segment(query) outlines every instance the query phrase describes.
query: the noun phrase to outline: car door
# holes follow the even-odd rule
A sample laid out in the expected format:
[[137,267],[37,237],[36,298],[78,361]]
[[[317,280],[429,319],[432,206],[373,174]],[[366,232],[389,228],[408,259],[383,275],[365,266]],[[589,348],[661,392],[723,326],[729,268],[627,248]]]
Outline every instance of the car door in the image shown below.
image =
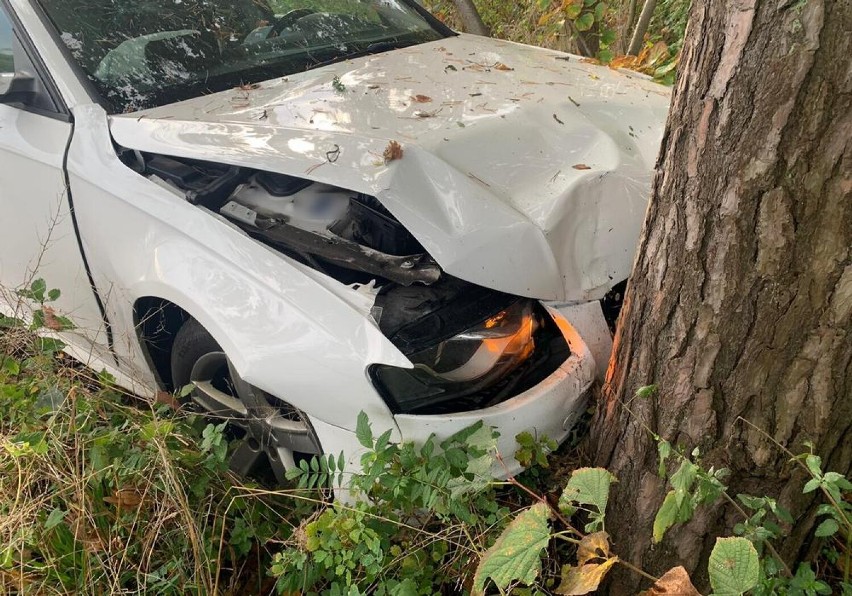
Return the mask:
[[[107,332],[96,295],[90,283],[72,215],[72,197],[68,194],[64,167],[66,150],[73,132],[72,120],[46,74],[31,43],[6,5],[0,2],[0,289],[0,309],[22,313],[25,308],[15,297],[14,289],[30,285],[35,279],[44,279],[48,287],[61,290],[60,298],[51,306],[73,321],[78,328],[66,337],[76,349],[108,344]],[[13,87],[12,78],[25,85]]]

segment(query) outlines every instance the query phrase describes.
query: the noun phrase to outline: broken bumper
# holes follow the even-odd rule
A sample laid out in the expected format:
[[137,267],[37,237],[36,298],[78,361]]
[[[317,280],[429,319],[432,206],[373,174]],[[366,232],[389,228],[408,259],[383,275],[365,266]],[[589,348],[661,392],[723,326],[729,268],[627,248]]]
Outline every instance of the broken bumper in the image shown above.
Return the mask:
[[587,345],[576,330],[557,310],[549,309],[571,348],[571,356],[549,376],[539,384],[513,398],[489,408],[464,413],[445,415],[412,415],[400,414],[395,416],[403,441],[425,442],[433,433],[440,441],[481,420],[485,425],[493,427],[500,433],[497,447],[504,464],[496,463],[493,472],[496,477],[505,477],[519,473],[523,469],[514,456],[517,446],[515,437],[526,430],[538,437],[545,435],[560,443],[564,441],[586,409],[589,399],[589,390],[595,378],[595,362]]

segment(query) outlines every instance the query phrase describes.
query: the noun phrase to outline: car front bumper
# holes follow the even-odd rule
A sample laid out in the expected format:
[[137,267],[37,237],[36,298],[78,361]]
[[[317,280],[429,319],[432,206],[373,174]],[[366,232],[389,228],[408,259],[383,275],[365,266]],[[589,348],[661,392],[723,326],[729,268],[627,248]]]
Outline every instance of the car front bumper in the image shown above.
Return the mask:
[[[497,448],[501,461],[495,462],[492,472],[495,477],[504,478],[520,473],[523,468],[514,456],[518,447],[515,437],[526,430],[539,438],[546,436],[561,444],[565,441],[588,406],[590,389],[595,380],[596,369],[595,362],[589,347],[577,331],[559,311],[547,307],[571,347],[571,356],[539,384],[513,398],[492,407],[459,414],[431,415],[413,415],[399,414],[394,417],[402,441],[423,444],[433,433],[439,442],[480,421],[500,432]],[[333,454],[344,453],[347,461],[346,469],[348,473],[360,473],[360,457],[366,451],[358,442],[354,432],[337,427],[312,419],[313,426],[324,452]],[[373,421],[373,431],[376,436],[385,430],[379,422]]]
[[501,461],[496,462],[492,471],[496,477],[505,477],[519,473],[523,469],[514,456],[518,447],[515,438],[518,434],[527,431],[539,438],[546,436],[560,443],[565,440],[586,409],[589,401],[589,391],[595,378],[595,362],[587,344],[567,319],[554,309],[548,309],[553,316],[571,348],[571,356],[549,376],[539,384],[513,398],[489,408],[458,414],[425,416],[400,414],[395,416],[403,440],[422,444],[432,433],[440,441],[481,420],[486,425],[495,428],[500,434],[497,446]]

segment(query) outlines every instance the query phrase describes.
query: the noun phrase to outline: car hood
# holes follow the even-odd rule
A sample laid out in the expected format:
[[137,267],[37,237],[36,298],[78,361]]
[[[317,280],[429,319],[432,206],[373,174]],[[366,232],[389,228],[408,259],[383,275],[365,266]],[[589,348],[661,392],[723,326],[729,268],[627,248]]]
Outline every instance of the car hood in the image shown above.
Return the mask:
[[[669,104],[669,91],[639,75],[584,63],[578,57],[497,40],[464,35],[440,41],[338,63],[283,78],[109,119],[115,142],[132,149],[251,167],[306,178],[375,196],[413,233],[446,272],[471,282],[510,293],[547,300],[588,300],[601,298],[609,288],[629,275],[649,196],[651,179]],[[393,140],[401,145],[401,155],[386,151]]]

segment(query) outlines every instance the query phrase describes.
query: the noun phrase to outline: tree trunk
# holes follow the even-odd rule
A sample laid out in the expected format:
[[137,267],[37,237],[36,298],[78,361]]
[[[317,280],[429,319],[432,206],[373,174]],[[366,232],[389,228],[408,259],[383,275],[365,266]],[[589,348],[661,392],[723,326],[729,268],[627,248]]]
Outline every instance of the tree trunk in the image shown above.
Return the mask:
[[637,56],[642,48],[645,35],[648,29],[656,7],[657,0],[645,0],[642,11],[633,33],[627,54]]
[[[847,0],[708,0],[694,3],[648,214],[590,443],[598,465],[609,468],[619,479],[606,521],[619,555],[657,575],[680,563],[706,586],[706,560],[716,536],[729,533],[738,516],[722,505],[700,509],[690,523],[672,528],[660,545],[651,545],[652,523],[667,488],[657,473],[656,444],[646,427],[676,445],[701,448],[704,466],[730,467],[729,492],[775,496],[798,517],[789,537],[775,544],[788,565],[807,551],[819,492],[802,495],[804,476],[773,443],[739,419],[747,419],[796,454],[806,451],[805,441],[812,441],[826,468],[849,474],[852,457],[852,82],[852,3]],[[641,577],[621,571],[612,578],[611,593],[633,593]],[[654,384],[659,390],[651,397],[631,399],[639,387]]]
[[484,23],[473,1],[474,0],[452,0],[458,11],[466,32],[483,36],[490,36],[490,30]]

